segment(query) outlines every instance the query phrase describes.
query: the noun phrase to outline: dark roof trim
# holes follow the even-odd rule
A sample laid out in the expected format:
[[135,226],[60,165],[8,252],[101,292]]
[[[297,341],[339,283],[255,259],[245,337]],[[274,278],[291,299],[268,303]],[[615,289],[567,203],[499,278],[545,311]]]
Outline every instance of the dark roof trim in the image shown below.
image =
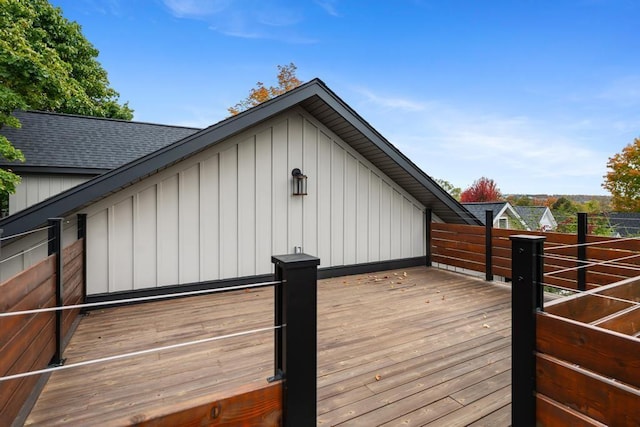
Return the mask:
[[122,166],[5,218],[0,221],[0,228],[4,229],[4,236],[20,233],[37,227],[45,223],[48,218],[65,216],[114,191],[184,158],[188,157],[290,108],[315,95],[319,97],[336,111],[398,164],[401,168],[434,194],[464,221],[469,224],[478,224],[477,219],[390,143],[331,91],[317,78],[287,93],[227,119],[147,155],[132,161]]
[[102,174],[111,170],[112,169],[94,168],[61,167],[43,166],[22,166],[17,165],[9,167],[11,170],[19,174],[43,174],[66,175],[81,175],[94,176]]

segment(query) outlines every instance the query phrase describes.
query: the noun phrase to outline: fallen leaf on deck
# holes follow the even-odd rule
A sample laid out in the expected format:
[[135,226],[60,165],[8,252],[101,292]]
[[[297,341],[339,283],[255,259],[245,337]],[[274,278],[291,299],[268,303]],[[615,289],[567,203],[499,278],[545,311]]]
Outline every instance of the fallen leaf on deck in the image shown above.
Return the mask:
[[382,380],[381,379],[381,375],[380,374],[376,374],[375,376],[375,380],[378,381]]
[[406,277],[407,277],[407,272],[403,272],[403,276]]
[[490,328],[490,326],[489,325],[485,323],[484,325],[483,323],[483,328]]

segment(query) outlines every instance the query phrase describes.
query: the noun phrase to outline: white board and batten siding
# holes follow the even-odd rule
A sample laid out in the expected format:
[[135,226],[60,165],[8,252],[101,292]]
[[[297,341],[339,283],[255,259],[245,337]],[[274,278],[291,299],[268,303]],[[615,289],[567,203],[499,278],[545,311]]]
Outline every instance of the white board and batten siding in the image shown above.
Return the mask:
[[21,174],[21,182],[17,185],[15,193],[9,196],[9,215],[13,214],[48,198],[89,180],[92,176],[74,175],[50,174]]
[[[423,256],[425,252],[424,207],[351,148],[301,109],[293,109],[161,171],[86,208],[87,218],[88,294],[98,294],[272,273],[271,255],[293,253],[295,247],[320,258],[322,267],[337,266]],[[308,178],[308,196],[292,196],[291,171],[299,167]]]

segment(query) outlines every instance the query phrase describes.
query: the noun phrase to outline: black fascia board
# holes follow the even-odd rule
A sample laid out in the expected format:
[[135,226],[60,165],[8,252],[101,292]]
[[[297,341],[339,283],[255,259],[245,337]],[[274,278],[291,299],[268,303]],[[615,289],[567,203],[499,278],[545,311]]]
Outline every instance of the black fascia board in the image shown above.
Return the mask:
[[0,164],[0,167],[9,169],[15,173],[43,174],[56,175],[89,175],[96,176],[112,170],[108,168],[91,168],[69,167],[43,166],[27,166]]
[[139,158],[41,202],[0,220],[0,226],[5,236],[24,232],[42,225],[49,218],[65,216],[110,193],[154,172],[216,144],[238,133],[298,104],[314,95],[318,96],[377,146],[422,185],[435,194],[453,211],[470,224],[477,224],[477,220],[453,198],[368,124],[365,120],[349,107],[319,79],[314,79],[282,95],[213,125],[196,133],[147,155]]

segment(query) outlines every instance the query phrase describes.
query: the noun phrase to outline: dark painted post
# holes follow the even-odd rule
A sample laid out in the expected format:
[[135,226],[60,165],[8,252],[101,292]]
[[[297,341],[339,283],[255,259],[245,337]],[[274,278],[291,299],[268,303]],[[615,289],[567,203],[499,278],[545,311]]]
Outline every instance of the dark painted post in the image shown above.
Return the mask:
[[586,253],[586,239],[588,228],[588,222],[587,213],[581,212],[577,214],[577,256],[578,260],[577,265],[579,268],[577,271],[577,285],[579,291],[586,291],[586,269],[585,265],[587,260]]
[[[49,225],[48,234],[48,255],[56,255],[55,268],[56,302],[56,307],[63,307],[63,282],[62,278],[63,272],[62,247],[62,218],[52,218],[48,220]],[[63,347],[63,310],[56,310],[55,315],[55,341],[56,347],[54,355],[51,361],[51,365],[61,365],[65,362],[62,357]]]
[[494,217],[493,210],[486,210],[485,215],[485,269],[486,281],[492,281],[494,278],[492,270],[492,232]]
[[84,239],[82,245],[82,264],[83,298],[83,302],[86,302],[87,294],[87,257],[86,248],[87,250],[86,234],[87,214],[77,214],[77,239]]
[[282,425],[286,427],[317,425],[317,285],[317,266],[321,263],[319,259],[303,253],[272,256],[272,261],[275,265],[275,280],[282,280],[282,284],[276,285],[275,294],[275,323],[284,327],[275,330],[275,375],[283,379],[283,416]]
[[542,286],[543,280],[543,255],[545,236],[514,235],[510,237],[512,244],[512,273],[513,277],[512,292],[512,426],[531,426],[536,424],[536,406],[534,393],[536,386],[536,371],[535,352],[536,330],[536,312],[543,309],[543,291]]
[[431,225],[432,221],[432,209],[425,209],[425,229],[426,251],[426,266],[432,266],[432,260],[431,253],[432,255],[431,246],[431,233],[432,229]]

